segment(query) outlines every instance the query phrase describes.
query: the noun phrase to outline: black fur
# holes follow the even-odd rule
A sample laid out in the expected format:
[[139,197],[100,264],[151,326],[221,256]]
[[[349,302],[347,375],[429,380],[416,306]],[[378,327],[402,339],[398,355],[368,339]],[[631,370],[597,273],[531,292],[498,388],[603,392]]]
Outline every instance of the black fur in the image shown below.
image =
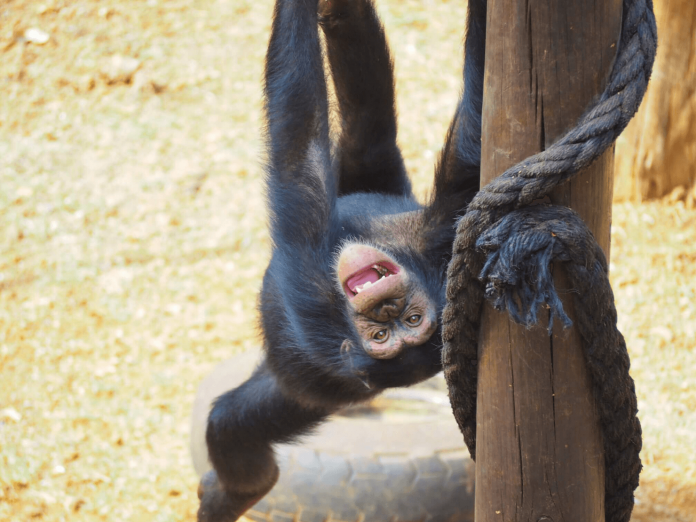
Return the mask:
[[[310,0],[277,0],[266,63],[265,84],[268,158],[268,199],[271,212],[272,258],[264,278],[260,306],[266,358],[246,384],[217,398],[209,418],[206,441],[214,470],[201,481],[199,521],[233,521],[271,489],[278,477],[271,444],[295,439],[345,404],[369,399],[387,387],[412,385],[440,371],[440,326],[424,344],[409,346],[392,359],[374,359],[363,348],[354,313],[337,278],[337,257],[346,244],[359,243],[375,246],[395,260],[409,276],[409,284],[434,304],[438,318],[444,303],[445,271],[450,255],[456,219],[478,189],[486,0],[470,2],[464,91],[436,168],[434,188],[429,204],[423,207],[414,199],[398,145],[391,57],[381,25],[369,0]],[[324,30],[328,60],[337,95],[341,126],[334,155],[329,133],[327,92],[318,26]]]

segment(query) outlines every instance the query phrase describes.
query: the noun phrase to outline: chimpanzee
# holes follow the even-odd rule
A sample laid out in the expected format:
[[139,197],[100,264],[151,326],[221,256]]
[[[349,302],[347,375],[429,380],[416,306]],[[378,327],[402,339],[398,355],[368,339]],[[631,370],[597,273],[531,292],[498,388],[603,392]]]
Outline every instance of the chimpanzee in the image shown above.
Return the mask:
[[[367,400],[386,388],[411,385],[432,376],[441,369],[439,319],[444,302],[445,273],[452,247],[455,221],[478,189],[486,0],[470,0],[464,90],[435,171],[434,187],[428,205],[422,206],[414,198],[398,145],[392,62],[383,29],[370,0],[277,0],[265,68],[265,100],[268,160],[267,189],[271,217],[272,257],[263,280],[260,303],[265,359],[247,382],[217,399],[209,416],[206,439],[213,470],[201,480],[199,521],[234,521],[273,487],[279,475],[271,444],[295,440],[345,404]],[[334,82],[341,132],[333,149],[330,137],[327,93],[319,25],[323,29],[330,72]]]

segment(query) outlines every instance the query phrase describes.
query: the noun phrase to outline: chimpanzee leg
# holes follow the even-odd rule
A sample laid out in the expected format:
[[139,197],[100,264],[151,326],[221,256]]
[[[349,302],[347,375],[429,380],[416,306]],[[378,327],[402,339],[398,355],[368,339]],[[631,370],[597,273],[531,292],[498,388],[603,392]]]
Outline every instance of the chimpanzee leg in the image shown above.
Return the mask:
[[198,515],[199,522],[230,522],[235,520],[260,499],[273,487],[278,477],[278,471],[273,452],[272,444],[286,442],[304,433],[326,417],[329,412],[307,409],[285,396],[279,387],[274,376],[264,363],[254,372],[251,378],[239,387],[222,395],[215,401],[209,417],[206,435],[209,457],[214,469],[203,477],[199,489],[201,503]]
[[383,28],[370,0],[319,0],[319,20],[326,36],[328,58],[333,79],[341,118],[341,130],[338,149],[340,168],[339,195],[362,191],[395,194],[409,194],[411,189],[401,154],[396,142],[397,130],[392,63]]

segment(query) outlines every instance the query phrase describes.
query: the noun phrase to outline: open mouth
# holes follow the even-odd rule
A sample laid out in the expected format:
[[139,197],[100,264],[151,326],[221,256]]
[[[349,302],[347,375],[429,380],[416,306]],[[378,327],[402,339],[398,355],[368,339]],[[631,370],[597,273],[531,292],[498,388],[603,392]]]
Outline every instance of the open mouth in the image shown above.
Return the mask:
[[360,244],[350,244],[341,251],[336,269],[338,278],[344,294],[356,311],[363,313],[373,309],[378,303],[388,298],[394,298],[403,294],[407,280],[407,272],[397,262],[384,252],[372,246]]
[[395,264],[384,261],[369,265],[359,270],[347,278],[344,284],[344,290],[347,296],[351,298],[370,288],[380,284],[391,276],[398,274],[399,269]]

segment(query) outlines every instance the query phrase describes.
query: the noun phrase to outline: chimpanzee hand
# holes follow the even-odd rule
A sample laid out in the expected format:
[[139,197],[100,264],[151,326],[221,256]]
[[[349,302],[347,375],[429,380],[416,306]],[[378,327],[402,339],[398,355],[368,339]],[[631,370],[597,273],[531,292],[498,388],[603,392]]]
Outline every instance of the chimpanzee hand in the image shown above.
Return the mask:
[[198,493],[200,504],[197,517],[199,522],[233,522],[237,520],[251,507],[271,490],[278,478],[279,472],[276,466],[275,477],[269,486],[258,492],[248,493],[235,493],[225,490],[219,480],[215,471],[211,470],[203,476],[199,484]]

